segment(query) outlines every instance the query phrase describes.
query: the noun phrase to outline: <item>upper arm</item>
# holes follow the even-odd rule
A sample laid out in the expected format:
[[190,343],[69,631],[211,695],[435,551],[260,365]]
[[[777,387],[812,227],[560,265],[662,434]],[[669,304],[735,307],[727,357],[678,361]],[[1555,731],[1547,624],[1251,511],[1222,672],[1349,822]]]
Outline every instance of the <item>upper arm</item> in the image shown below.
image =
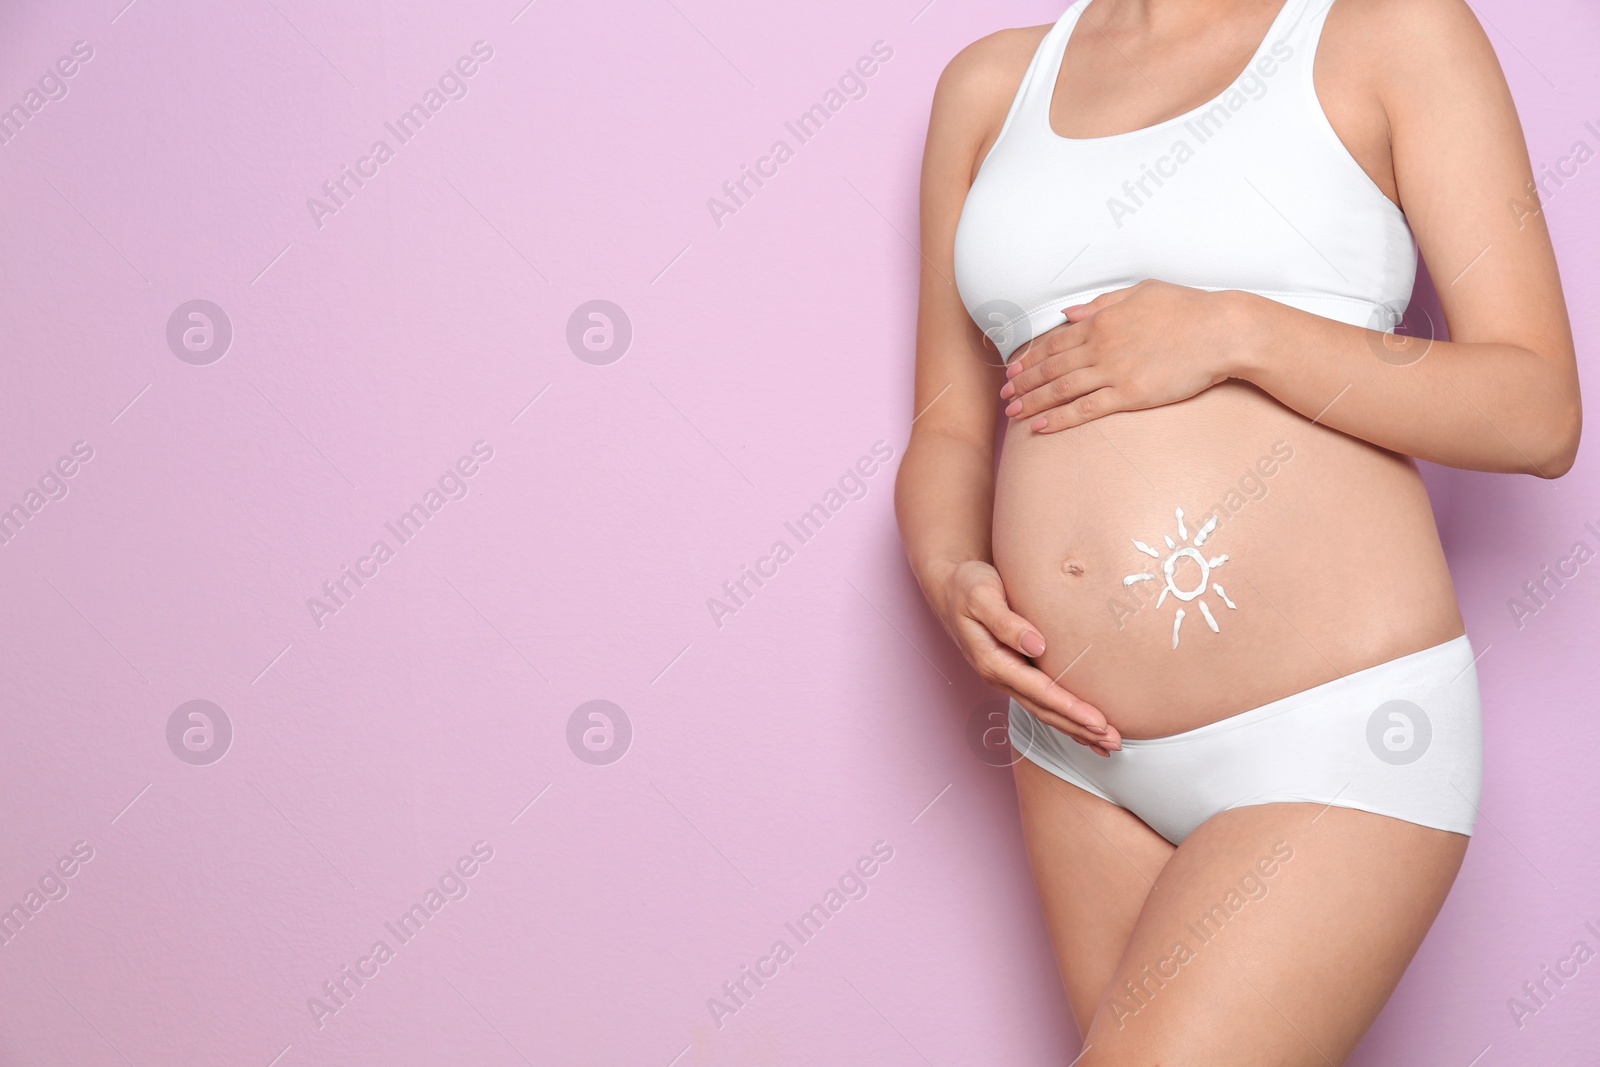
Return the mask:
[[922,166],[920,204],[921,271],[918,306],[913,441],[919,433],[940,433],[968,440],[984,450],[992,449],[999,390],[1004,378],[997,355],[968,316],[954,283],[954,236],[963,205],[980,160],[997,135],[1038,41],[1039,31],[1006,29],[970,45],[952,60],[941,75],[934,96]]
[[1395,180],[1401,203],[1432,274],[1454,342],[1499,342],[1524,348],[1549,363],[1550,371],[1566,375],[1576,398],[1576,371],[1571,332],[1550,237],[1539,204],[1520,120],[1493,48],[1465,0],[1358,0],[1373,21],[1369,33],[1379,55],[1372,57],[1379,96],[1389,121]]

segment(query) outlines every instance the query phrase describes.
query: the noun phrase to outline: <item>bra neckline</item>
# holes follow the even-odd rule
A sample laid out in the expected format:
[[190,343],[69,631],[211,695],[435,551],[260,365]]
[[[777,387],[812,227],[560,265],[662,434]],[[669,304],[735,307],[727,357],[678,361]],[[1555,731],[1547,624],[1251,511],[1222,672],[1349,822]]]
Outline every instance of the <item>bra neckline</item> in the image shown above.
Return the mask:
[[1264,35],[1243,67],[1238,71],[1221,92],[1201,104],[1178,115],[1141,128],[1095,137],[1067,137],[1058,133],[1051,124],[1051,113],[1068,46],[1084,11],[1093,0],[1077,0],[1061,18],[1067,22],[1059,54],[1052,65],[1040,123],[1046,136],[1052,140],[1069,145],[1107,144],[1155,132],[1192,118],[1219,104],[1279,36],[1281,27],[1291,8],[1302,5],[1306,0],[1284,0]]

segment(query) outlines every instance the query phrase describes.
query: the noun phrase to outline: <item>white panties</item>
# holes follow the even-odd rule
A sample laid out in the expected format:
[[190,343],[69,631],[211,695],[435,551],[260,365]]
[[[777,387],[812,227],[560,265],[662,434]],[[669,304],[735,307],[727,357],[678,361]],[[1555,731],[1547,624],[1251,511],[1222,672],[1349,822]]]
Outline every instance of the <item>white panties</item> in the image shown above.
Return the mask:
[[1467,635],[1394,659],[1190,731],[1154,739],[1122,739],[1122,749],[1102,758],[1011,701],[1008,734],[1018,753],[1063,779],[1133,813],[1175,845],[1211,816],[1236,807],[1282,802],[1297,802],[1357,809],[1466,835],[1472,834],[1482,785],[1482,742],[1479,693],[1473,652]]

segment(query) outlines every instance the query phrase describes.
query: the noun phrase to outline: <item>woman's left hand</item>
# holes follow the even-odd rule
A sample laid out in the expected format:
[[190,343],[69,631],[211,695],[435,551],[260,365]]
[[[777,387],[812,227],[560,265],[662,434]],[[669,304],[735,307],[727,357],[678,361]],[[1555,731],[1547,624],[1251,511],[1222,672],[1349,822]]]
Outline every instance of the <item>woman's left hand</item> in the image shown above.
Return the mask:
[[1007,366],[1008,381],[1001,391],[1007,417],[1018,420],[1036,416],[1030,428],[1045,433],[1074,427],[1113,412],[1152,408],[1182,401],[1228,379],[1238,340],[1228,293],[1207,291],[1149,279],[1099,296],[1090,303],[1066,308],[1067,323],[1043,335]]

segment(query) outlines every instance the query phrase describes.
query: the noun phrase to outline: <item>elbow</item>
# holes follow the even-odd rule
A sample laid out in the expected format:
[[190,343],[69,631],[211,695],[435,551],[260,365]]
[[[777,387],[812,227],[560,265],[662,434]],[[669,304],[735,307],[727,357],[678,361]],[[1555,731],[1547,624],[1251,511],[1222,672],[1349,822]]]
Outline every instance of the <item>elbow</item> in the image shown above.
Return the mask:
[[1527,472],[1550,481],[1562,477],[1570,471],[1575,463],[1580,443],[1582,426],[1581,405],[1575,396],[1571,403],[1553,419],[1544,436],[1542,454],[1531,459],[1532,469]]

